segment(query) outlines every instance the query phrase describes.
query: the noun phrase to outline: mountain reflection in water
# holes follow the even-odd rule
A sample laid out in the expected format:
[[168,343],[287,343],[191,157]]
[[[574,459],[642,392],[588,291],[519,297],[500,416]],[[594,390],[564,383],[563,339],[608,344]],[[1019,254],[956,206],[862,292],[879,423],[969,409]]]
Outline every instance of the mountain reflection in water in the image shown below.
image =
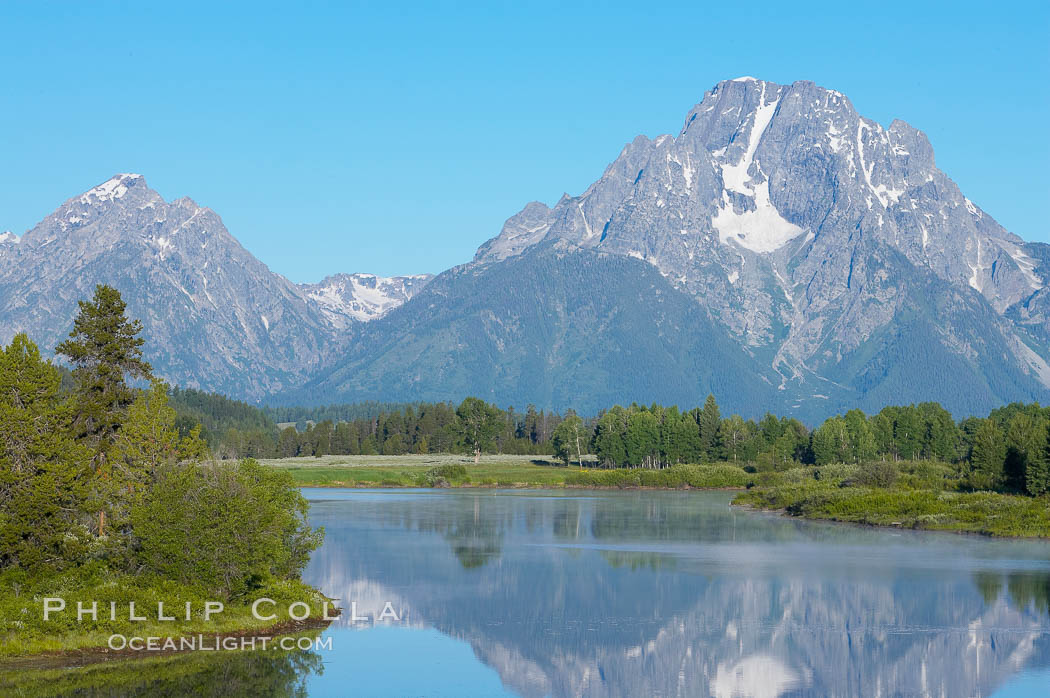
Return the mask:
[[[378,612],[389,601],[403,618],[395,627],[437,630],[451,641],[467,642],[475,655],[444,669],[468,675],[477,661],[497,672],[506,691],[528,696],[811,695],[988,695],[1011,677],[1050,668],[1050,544],[1039,541],[1001,541],[946,534],[922,534],[807,522],[730,508],[731,494],[719,492],[612,492],[307,490],[313,523],[327,528],[327,540],[308,566],[305,579],[332,596],[357,603],[358,613]],[[335,648],[323,656],[325,665],[371,666],[366,642],[355,642],[352,657]],[[379,632],[370,622],[355,622],[345,613],[329,632]],[[336,688],[321,675],[308,683],[311,694],[336,695]]]

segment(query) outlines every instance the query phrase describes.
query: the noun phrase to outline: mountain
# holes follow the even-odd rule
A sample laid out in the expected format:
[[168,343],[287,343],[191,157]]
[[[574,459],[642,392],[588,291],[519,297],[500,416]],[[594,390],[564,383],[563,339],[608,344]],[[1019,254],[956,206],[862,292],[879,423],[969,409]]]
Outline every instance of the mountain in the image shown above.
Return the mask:
[[79,300],[102,281],[118,287],[146,328],[148,358],[169,382],[278,403],[441,400],[475,394],[503,405],[527,405],[591,412],[617,402],[700,403],[710,390],[728,410],[755,417],[770,409],[813,421],[857,406],[871,412],[887,404],[937,400],[957,415],[981,413],[1013,400],[1050,402],[1050,245],[1025,241],[1001,227],[937,167],[926,135],[898,119],[887,128],[858,114],[844,94],[803,81],[787,85],[740,77],[714,86],[688,113],[678,134],[632,140],[587,191],[554,204],[529,203],[467,262],[436,277],[337,274],[315,284],[294,284],[271,271],[236,242],[214,212],[185,198],[168,203],[137,175],[119,175],[62,205],[24,236],[0,235],[0,342],[25,329],[46,349],[68,333]]
[[380,277],[373,274],[356,273],[352,274],[338,274],[327,277],[317,284],[302,284],[298,287],[321,311],[333,326],[341,329],[350,326],[354,321],[367,322],[378,318],[407,301],[433,278],[432,274],[390,277]]
[[[269,269],[234,240],[216,213],[184,197],[168,203],[137,174],[120,174],[68,201],[19,239],[8,233],[0,237],[0,341],[7,343],[16,332],[25,331],[46,350],[55,346],[71,330],[77,300],[90,297],[97,282],[115,285],[127,300],[129,314],[142,320],[148,342],[144,350],[159,376],[185,387],[197,387],[255,400],[299,385],[321,368],[352,335],[355,323],[379,315],[411,295],[411,288],[426,282],[424,277],[385,281],[356,275],[354,283],[332,298],[322,290],[320,301],[311,295],[322,286],[297,286]],[[355,288],[368,290],[355,299]]]
[[[756,376],[768,389],[745,413],[755,414],[777,404],[812,418],[856,406],[871,410],[892,403],[937,399],[958,414],[980,413],[1009,400],[1050,400],[1050,245],[1028,243],[1002,228],[936,167],[932,148],[922,132],[897,119],[887,128],[858,114],[845,95],[801,80],[788,86],[742,77],[717,84],[688,114],[677,136],[637,137],[581,196],[564,196],[552,209],[535,201],[507,221],[499,235],[482,245],[472,262],[436,278],[424,292],[370,327],[342,363],[310,384],[311,393],[330,397],[394,393],[397,400],[477,390],[502,403],[535,402],[586,409],[636,399],[678,401],[684,385],[696,390],[686,403],[701,402],[706,385],[700,366],[718,371],[730,404],[736,387],[750,398]],[[575,309],[647,307],[638,285],[654,288],[649,270],[664,277],[663,299],[678,294],[692,302],[667,304],[648,326],[618,325],[616,314],[577,317]],[[698,366],[662,362],[627,376],[610,371],[609,357],[625,351],[658,352],[674,347],[694,354]],[[559,275],[577,273],[574,264],[550,265],[551,249],[578,260],[598,251],[597,268],[628,257],[642,261],[616,277],[598,270],[584,271],[579,284],[563,284]],[[697,327],[695,314],[705,314],[718,337],[711,346],[667,329]],[[739,373],[723,375],[721,347],[734,346]],[[532,302],[537,316],[521,315],[520,302]],[[546,286],[566,291],[555,299],[543,298]]]

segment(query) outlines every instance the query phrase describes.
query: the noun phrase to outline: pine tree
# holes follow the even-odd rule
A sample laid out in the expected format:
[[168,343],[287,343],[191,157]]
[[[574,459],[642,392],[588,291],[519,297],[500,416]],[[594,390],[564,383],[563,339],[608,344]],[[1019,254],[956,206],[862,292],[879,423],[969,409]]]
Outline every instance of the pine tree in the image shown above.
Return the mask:
[[1043,420],[1025,412],[1018,412],[1009,419],[1006,428],[1006,457],[1004,465],[1004,472],[1008,485],[1019,490],[1027,490],[1027,475],[1029,466],[1033,460],[1042,457],[1043,439],[1045,431]]
[[1042,428],[1038,430],[1040,438],[1035,440],[1032,454],[1028,460],[1025,475],[1025,489],[1031,496],[1038,496],[1050,492],[1050,419],[1042,422]]
[[73,406],[60,393],[60,372],[41,358],[38,348],[23,334],[19,334],[0,354],[0,508],[0,568],[15,567],[32,570],[59,569],[76,560],[85,552],[89,536],[77,521],[84,508],[87,474],[82,464],[87,460],[85,449],[74,442],[71,432]]
[[702,443],[703,457],[708,461],[718,460],[721,455],[718,440],[718,431],[721,421],[719,408],[713,395],[709,394],[701,411],[699,417],[700,438]]
[[115,478],[122,486],[116,497],[120,499],[134,500],[151,486],[162,467],[184,461],[200,461],[207,457],[207,446],[200,437],[199,429],[193,430],[185,437],[180,437],[175,425],[175,412],[169,403],[167,386],[161,381],[154,379],[149,390],[141,392],[129,409],[120,429],[115,436],[110,456],[111,468]]
[[1005,435],[993,419],[983,419],[974,434],[970,459],[972,471],[971,476],[971,482],[973,486],[982,489],[993,489],[999,486],[1003,478],[1003,473],[1006,454]]
[[138,320],[129,321],[125,315],[126,305],[116,289],[105,285],[97,285],[92,301],[78,301],[79,311],[68,339],[56,348],[57,353],[66,356],[75,367],[73,372],[77,404],[77,424],[93,452],[91,461],[95,474],[95,497],[99,500],[98,519],[98,535],[105,535],[105,516],[112,491],[121,487],[110,471],[108,453],[129,407],[135,399],[135,392],[126,382],[126,378],[152,379],[151,367],[142,357],[143,339],[137,336],[143,328]]

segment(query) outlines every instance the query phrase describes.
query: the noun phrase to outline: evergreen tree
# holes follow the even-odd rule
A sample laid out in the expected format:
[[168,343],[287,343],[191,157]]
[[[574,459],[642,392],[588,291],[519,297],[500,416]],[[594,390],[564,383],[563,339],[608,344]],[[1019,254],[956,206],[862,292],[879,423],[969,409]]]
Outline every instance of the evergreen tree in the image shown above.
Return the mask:
[[[161,468],[172,467],[184,461],[201,461],[208,456],[207,444],[200,437],[199,427],[194,429],[185,437],[181,437],[175,425],[176,418],[174,409],[170,407],[167,386],[159,380],[153,380],[150,389],[139,393],[113,438],[113,444],[107,456],[110,489],[106,492],[108,508],[107,535],[110,553],[115,557],[126,555],[131,548],[133,532],[130,523],[131,510],[146,498],[155,485]],[[242,443],[241,450],[249,450]]]
[[126,305],[117,290],[105,285],[97,285],[92,301],[78,301],[79,311],[68,339],[55,350],[68,358],[75,367],[73,373],[76,385],[77,423],[93,451],[92,463],[95,473],[94,495],[98,501],[97,533],[101,536],[105,534],[105,518],[111,494],[125,485],[116,480],[110,468],[108,453],[129,407],[135,399],[135,392],[126,382],[127,378],[152,379],[151,367],[142,357],[143,338],[137,337],[143,327],[138,320],[129,321],[125,314]]
[[1042,444],[1036,455],[1029,461],[1026,473],[1026,489],[1029,494],[1036,496],[1050,492],[1050,420],[1046,420],[1042,433]]
[[200,437],[200,427],[195,428],[185,437],[180,437],[175,425],[176,418],[174,409],[170,407],[167,387],[163,382],[154,379],[149,390],[141,392],[130,407],[120,429],[115,436],[110,458],[115,479],[122,484],[122,491],[116,496],[131,500],[144,491],[152,484],[160,467],[188,460],[199,461],[207,457],[207,446]]
[[984,419],[977,428],[975,432],[970,458],[971,466],[971,484],[975,487],[981,489],[993,489],[999,486],[1003,479],[1006,450],[1005,437],[1001,429],[996,422],[991,419]]
[[718,439],[718,431],[721,421],[720,412],[714,396],[709,393],[699,416],[699,426],[703,457],[708,461],[718,460],[721,455]]
[[143,327],[138,320],[129,321],[125,314],[126,305],[117,290],[109,286],[98,285],[92,301],[78,301],[79,311],[68,339],[56,347],[56,352],[67,357],[74,366],[73,375],[78,395],[78,418],[87,436],[100,444],[100,451],[104,451],[106,446],[119,427],[125,411],[135,399],[135,392],[127,383],[127,378],[151,379],[151,366],[142,357],[143,339],[137,336]]
[[298,455],[298,434],[294,426],[289,426],[281,431],[278,444],[278,453],[280,458],[289,458]]
[[41,359],[39,351],[25,334],[18,334],[0,354],[0,514],[0,568],[15,567],[29,570],[58,569],[78,560],[85,552],[89,541],[88,533],[76,520],[84,504],[86,474],[82,465],[87,459],[85,449],[74,442],[72,434],[73,407],[60,392],[60,373],[53,365]]
[[1004,465],[1004,475],[1009,486],[1019,490],[1029,490],[1028,483],[1030,468],[1035,476],[1033,481],[1038,483],[1042,464],[1036,461],[1042,461],[1046,426],[1041,416],[1034,416],[1030,413],[1018,412],[1009,419],[1006,430],[1006,455]]

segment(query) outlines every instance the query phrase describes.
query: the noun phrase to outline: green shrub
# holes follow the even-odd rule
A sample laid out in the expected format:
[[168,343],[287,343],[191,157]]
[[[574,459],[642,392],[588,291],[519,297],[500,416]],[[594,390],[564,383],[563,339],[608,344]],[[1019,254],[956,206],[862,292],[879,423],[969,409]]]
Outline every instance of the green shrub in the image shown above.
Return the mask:
[[873,487],[888,488],[893,486],[899,475],[899,471],[894,463],[887,461],[872,461],[866,463],[861,466],[856,476],[856,481],[860,486],[869,487]]
[[599,487],[617,487],[621,488],[640,487],[676,488],[686,486],[696,488],[744,488],[752,478],[743,468],[731,465],[677,465],[669,468],[653,470],[647,469],[625,469],[593,470],[569,474],[564,481],[570,486]]
[[470,480],[466,467],[459,464],[446,464],[429,470],[421,477],[421,485],[427,487],[449,487],[453,483],[462,484]]
[[136,554],[142,569],[185,584],[201,584],[227,597],[236,597],[271,579],[288,579],[297,577],[323,538],[322,529],[311,529],[306,521],[308,505],[289,474],[261,466],[249,458],[237,464],[183,464],[162,469],[148,499],[132,510],[132,525],[138,540]]

